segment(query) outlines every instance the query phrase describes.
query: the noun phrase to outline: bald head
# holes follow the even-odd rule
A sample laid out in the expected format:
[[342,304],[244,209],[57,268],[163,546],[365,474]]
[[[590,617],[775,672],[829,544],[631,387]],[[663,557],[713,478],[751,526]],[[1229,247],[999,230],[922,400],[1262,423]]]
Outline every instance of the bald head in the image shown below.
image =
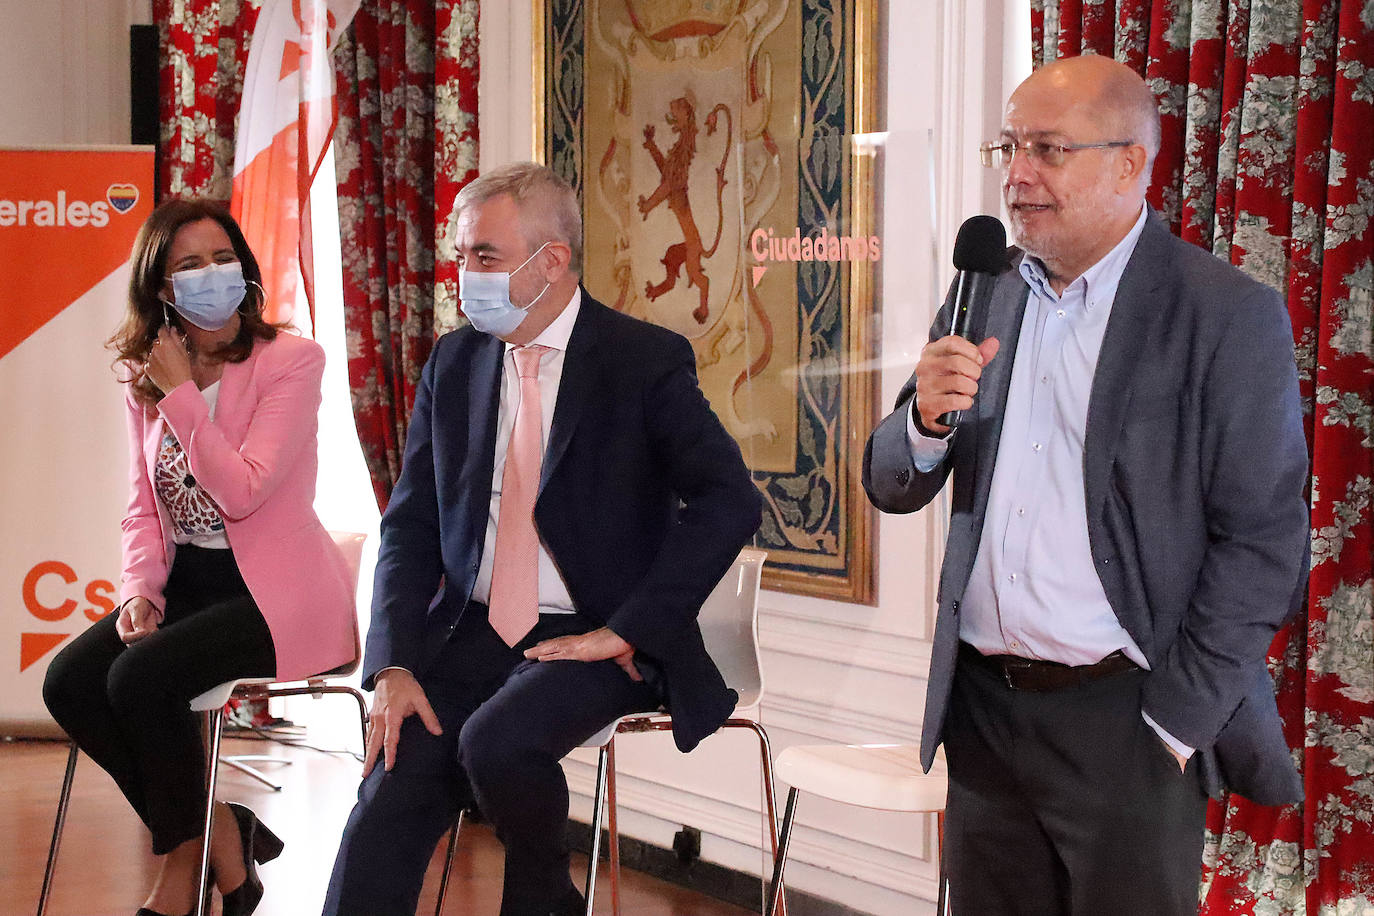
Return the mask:
[[1083,56],[1058,61],[1041,68],[1019,86],[1008,101],[1001,139],[1023,153],[1004,161],[1003,194],[1017,245],[1043,263],[1053,288],[1060,291],[1114,248],[1141,218],[1153,159],[1159,148],[1159,126],[1156,105],[1145,83],[1128,68],[1103,56]]
[[1058,60],[1041,67],[1019,86],[1009,103],[1014,104],[1018,94],[1028,90],[1053,92],[1064,96],[1066,103],[1083,105],[1088,109],[1092,120],[1100,125],[1105,139],[1129,139],[1144,147],[1147,158],[1142,180],[1147,184],[1160,146],[1160,123],[1158,107],[1153,93],[1137,73],[1125,65],[1102,55],[1088,54]]

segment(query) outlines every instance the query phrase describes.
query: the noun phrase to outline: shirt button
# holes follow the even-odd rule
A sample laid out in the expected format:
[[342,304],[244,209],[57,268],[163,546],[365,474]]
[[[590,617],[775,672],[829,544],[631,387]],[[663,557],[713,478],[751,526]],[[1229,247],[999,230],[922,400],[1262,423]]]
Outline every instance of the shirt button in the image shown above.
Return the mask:
[[1038,452],[1040,451],[1042,447],[1040,443],[1037,442],[1032,444],[1033,451]]
[[1046,376],[1042,376],[1040,381],[1044,384],[1048,384],[1049,378],[1046,374]]
[[1017,509],[1017,516],[1025,516],[1025,509],[1026,508],[1022,507]]
[[1066,313],[1064,309],[1060,308],[1056,312],[1057,317],[1064,318]]
[[1009,644],[1009,648],[1015,650],[1019,650],[1020,646],[1019,642],[1013,639]]
[[1015,583],[1017,579],[1017,574],[1013,573],[1008,576],[1010,582]]

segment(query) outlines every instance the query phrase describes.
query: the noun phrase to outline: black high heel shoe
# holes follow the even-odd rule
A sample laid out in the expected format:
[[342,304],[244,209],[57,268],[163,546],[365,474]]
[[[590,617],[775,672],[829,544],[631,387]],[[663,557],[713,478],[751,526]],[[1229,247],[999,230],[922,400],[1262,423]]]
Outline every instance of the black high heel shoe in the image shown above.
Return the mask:
[[263,885],[257,874],[257,865],[273,860],[283,852],[284,843],[263,824],[250,809],[236,803],[227,803],[239,828],[246,876],[242,884],[234,890],[222,895],[222,916],[250,916],[258,906],[264,894]]

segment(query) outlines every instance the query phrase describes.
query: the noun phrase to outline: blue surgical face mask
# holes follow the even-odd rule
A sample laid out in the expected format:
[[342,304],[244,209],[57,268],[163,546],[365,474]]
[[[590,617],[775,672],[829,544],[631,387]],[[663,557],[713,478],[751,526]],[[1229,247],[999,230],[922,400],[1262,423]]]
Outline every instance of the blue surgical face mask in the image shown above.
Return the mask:
[[544,289],[525,307],[517,307],[510,301],[510,282],[512,275],[527,264],[550,243],[546,242],[511,272],[486,272],[461,270],[459,274],[459,296],[462,302],[462,311],[477,330],[505,340],[525,319],[528,312],[552,284],[546,283]]
[[230,262],[222,264],[211,264],[201,268],[175,272],[171,276],[175,301],[171,304],[184,319],[206,331],[217,331],[226,326],[245,298],[247,286],[243,276],[241,262]]

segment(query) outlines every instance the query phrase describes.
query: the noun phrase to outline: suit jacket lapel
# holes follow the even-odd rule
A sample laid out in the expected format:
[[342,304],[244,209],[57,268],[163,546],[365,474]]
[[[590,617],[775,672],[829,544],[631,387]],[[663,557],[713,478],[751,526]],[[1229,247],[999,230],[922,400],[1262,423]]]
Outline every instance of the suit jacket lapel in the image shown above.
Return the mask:
[[156,412],[156,407],[150,414],[146,408],[143,416],[144,430],[144,436],[143,447],[145,466],[150,481],[156,481],[156,466],[160,452],[162,439],[167,430],[167,426],[160,414]]
[[1030,290],[1015,265],[1008,271],[1002,275],[992,294],[982,338],[996,337],[1000,344],[999,350],[982,377],[977,405],[977,440],[974,445],[974,505],[986,507],[1005,411],[1014,359]]
[[215,416],[221,429],[239,430],[238,411],[245,402],[245,391],[258,355],[258,349],[264,344],[258,343],[247,359],[239,363],[225,363],[221,375],[218,397],[216,399]]
[[593,374],[588,369],[597,337],[597,311],[603,307],[589,296],[583,289],[580,310],[570,338],[564,360],[549,438],[541,468],[540,491],[544,487],[564,455],[581,416],[590,393]]
[[1160,298],[1154,292],[1162,277],[1167,275],[1168,231],[1159,216],[1152,211],[1122,275],[1099,354],[1090,396],[1084,446],[1084,475],[1086,505],[1090,527],[1098,517],[1110,480],[1110,472],[1130,396],[1135,369],[1149,336],[1149,327],[1160,311]]
[[506,351],[504,342],[493,336],[482,334],[473,343],[475,351],[468,363],[469,375],[467,403],[468,408],[467,435],[470,439],[469,455],[480,464],[472,479],[490,486],[493,475],[504,355]]

